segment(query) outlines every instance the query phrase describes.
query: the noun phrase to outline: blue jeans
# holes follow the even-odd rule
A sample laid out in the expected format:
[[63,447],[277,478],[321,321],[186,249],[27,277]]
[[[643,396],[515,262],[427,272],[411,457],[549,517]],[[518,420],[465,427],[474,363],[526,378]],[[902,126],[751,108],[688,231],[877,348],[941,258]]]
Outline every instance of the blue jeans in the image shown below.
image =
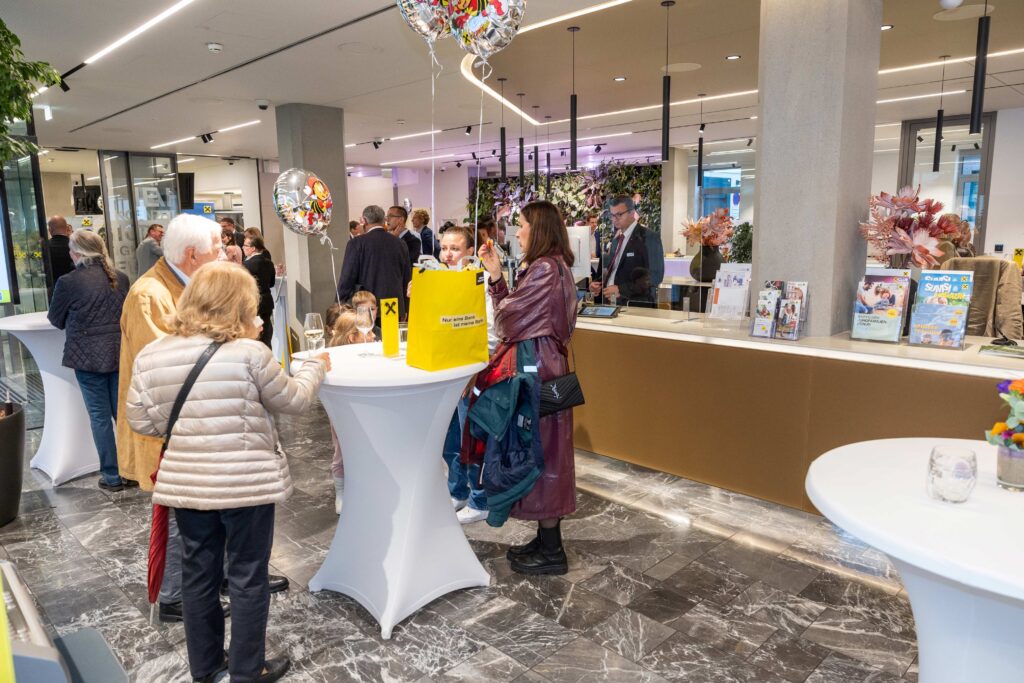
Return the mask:
[[110,373],[101,373],[89,372],[75,369],[75,373],[90,419],[90,425],[96,449],[99,456],[101,476],[107,484],[116,485],[121,483],[118,467],[114,425],[116,419],[119,375],[117,371]]
[[486,493],[479,485],[480,465],[464,465],[460,460],[462,430],[468,411],[468,398],[460,401],[448,429],[443,451],[443,457],[448,467],[448,486],[451,497],[461,500],[469,500],[468,504],[471,508],[484,511],[488,510]]

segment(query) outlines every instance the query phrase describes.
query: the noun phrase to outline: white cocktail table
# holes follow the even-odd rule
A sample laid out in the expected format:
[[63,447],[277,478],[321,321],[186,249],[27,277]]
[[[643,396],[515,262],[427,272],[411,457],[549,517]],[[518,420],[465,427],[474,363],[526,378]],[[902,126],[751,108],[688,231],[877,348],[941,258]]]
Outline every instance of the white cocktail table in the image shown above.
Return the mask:
[[[998,488],[995,481],[996,448],[982,441],[916,438],[880,440],[853,444],[829,451],[810,465],[805,488],[813,504],[835,524],[888,555],[900,573],[914,612],[918,640],[921,683],[1019,683],[1024,677],[1024,544],[1020,537],[1024,522],[1024,496]],[[978,482],[969,500],[959,505],[930,499],[924,487],[931,448],[945,442],[972,448],[978,459]]]
[[[340,440],[345,466],[344,504],[332,544],[321,568],[309,583],[309,591],[332,590],[353,597],[380,622],[382,638],[389,639],[394,626],[429,602],[456,589],[488,585],[490,577],[473,552],[452,507],[443,470],[442,448],[451,418],[468,380],[485,366],[481,363],[437,372],[427,372],[407,366],[404,359],[383,358],[380,343],[329,348],[333,368],[320,389],[320,397]],[[368,350],[376,355],[359,357]]]
[[14,335],[29,350],[39,369],[44,389],[44,426],[38,449],[30,464],[48,475],[56,486],[99,469],[99,459],[92,436],[90,421],[81,392],[73,370],[62,365],[65,331],[57,329],[48,321],[46,311],[0,318],[0,329]]

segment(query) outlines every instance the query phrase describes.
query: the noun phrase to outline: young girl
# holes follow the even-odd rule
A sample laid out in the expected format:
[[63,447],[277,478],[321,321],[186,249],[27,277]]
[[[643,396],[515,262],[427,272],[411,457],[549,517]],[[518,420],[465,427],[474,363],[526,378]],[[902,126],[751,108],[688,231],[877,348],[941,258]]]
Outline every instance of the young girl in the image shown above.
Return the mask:
[[[347,306],[342,306],[331,328],[331,335],[328,346],[339,346],[362,342],[362,335],[356,327],[356,311]],[[335,503],[336,513],[340,514],[342,506],[342,497],[344,486],[344,468],[342,455],[339,442],[333,427],[331,431],[334,453],[331,465],[331,472],[334,480],[336,496]],[[376,340],[374,332],[370,331],[367,335],[367,341],[372,342]]]
[[[488,512],[486,494],[479,485],[480,466],[476,465],[466,466],[460,460],[462,432],[468,408],[468,398],[461,400],[450,424],[443,451],[443,457],[448,467],[448,484],[453,506],[461,523],[466,524],[486,519]],[[473,237],[471,231],[464,227],[452,227],[445,231],[441,238],[440,259],[449,268],[461,267],[466,259],[473,256]],[[493,324],[493,306],[488,292],[486,296],[486,314],[488,325],[488,340],[489,352],[493,353],[498,343]]]

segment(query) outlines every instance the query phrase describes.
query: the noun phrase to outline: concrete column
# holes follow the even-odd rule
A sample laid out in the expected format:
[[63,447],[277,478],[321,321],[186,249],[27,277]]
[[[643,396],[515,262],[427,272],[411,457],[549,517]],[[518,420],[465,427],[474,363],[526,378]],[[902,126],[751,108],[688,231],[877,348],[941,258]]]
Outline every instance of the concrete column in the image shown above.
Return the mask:
[[[344,111],[337,108],[304,104],[286,104],[276,107],[278,151],[281,171],[293,168],[300,168],[314,173],[326,183],[333,196],[333,218],[327,233],[338,250],[333,253],[339,276],[348,237],[347,176],[344,149]],[[284,233],[284,252],[287,269],[290,308],[289,317],[291,327],[301,329],[306,312],[323,312],[334,302],[337,283],[332,268],[330,249],[318,239],[299,235],[286,229]]]
[[754,297],[765,279],[809,281],[808,336],[830,335],[850,329],[855,286],[865,269],[865,246],[857,230],[858,222],[866,217],[872,170],[882,0],[761,0],[759,86],[761,103],[757,179],[759,187],[754,236]]
[[669,151],[669,159],[662,163],[662,219],[661,234],[663,249],[667,254],[686,243],[680,235],[683,222],[687,218],[689,178],[688,159],[686,150],[672,147]]

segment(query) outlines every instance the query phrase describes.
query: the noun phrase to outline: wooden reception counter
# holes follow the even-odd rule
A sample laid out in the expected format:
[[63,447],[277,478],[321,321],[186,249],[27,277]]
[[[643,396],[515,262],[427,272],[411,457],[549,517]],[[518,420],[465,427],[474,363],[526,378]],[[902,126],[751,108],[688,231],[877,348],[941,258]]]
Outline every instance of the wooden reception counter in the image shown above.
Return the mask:
[[804,479],[811,462],[823,453],[842,444],[891,437],[957,437],[977,439],[997,418],[1005,416],[994,385],[1003,379],[1024,377],[1024,361],[978,354],[979,347],[991,340],[969,337],[965,351],[852,341],[848,335],[792,341],[751,339],[746,322],[686,320],[683,312],[638,309],[611,320],[580,320],[573,341],[577,369],[587,402],[575,411],[575,447],[815,513],[804,491]]

